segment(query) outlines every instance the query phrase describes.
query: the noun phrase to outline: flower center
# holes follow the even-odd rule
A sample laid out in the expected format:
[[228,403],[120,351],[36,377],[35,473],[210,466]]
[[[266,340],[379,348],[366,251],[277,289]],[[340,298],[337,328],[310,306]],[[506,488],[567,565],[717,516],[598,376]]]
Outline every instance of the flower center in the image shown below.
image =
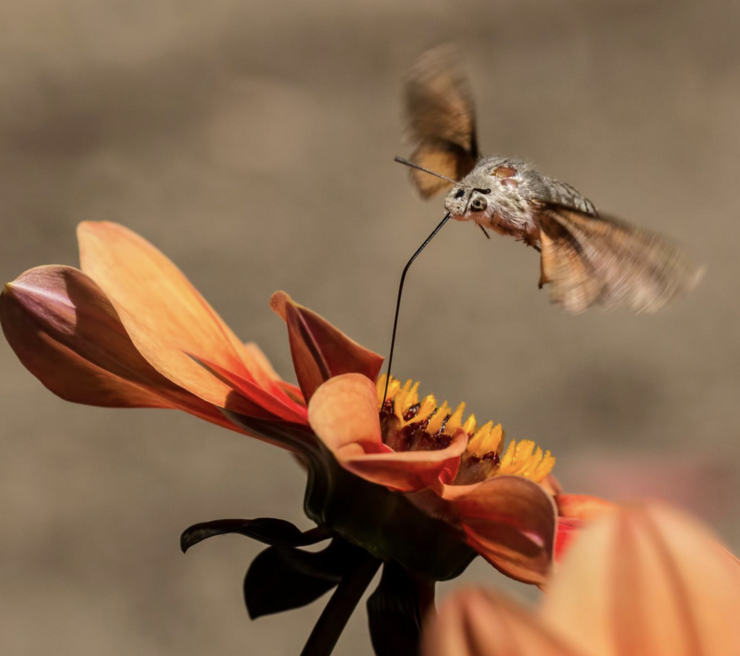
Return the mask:
[[446,401],[440,406],[433,395],[429,395],[420,400],[418,392],[419,382],[407,381],[403,384],[391,376],[385,403],[383,398],[386,380],[385,373],[377,381],[378,404],[383,442],[394,451],[438,450],[449,446],[457,429],[462,429],[468,436],[468,446],[461,458],[458,474],[452,484],[470,484],[484,480],[493,475],[519,475],[540,483],[554,467],[555,459],[549,451],[545,452],[531,440],[510,440],[504,450],[504,432],[501,426],[490,421],[479,427],[473,414],[463,421],[465,404],[461,402],[453,412]]

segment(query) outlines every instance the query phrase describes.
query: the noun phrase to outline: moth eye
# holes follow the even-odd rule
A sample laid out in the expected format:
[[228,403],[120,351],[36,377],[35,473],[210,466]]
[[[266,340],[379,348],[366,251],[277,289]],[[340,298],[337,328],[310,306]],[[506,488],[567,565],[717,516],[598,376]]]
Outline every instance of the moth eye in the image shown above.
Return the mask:
[[516,169],[510,166],[497,166],[490,174],[500,179],[506,179],[514,177],[517,173]]

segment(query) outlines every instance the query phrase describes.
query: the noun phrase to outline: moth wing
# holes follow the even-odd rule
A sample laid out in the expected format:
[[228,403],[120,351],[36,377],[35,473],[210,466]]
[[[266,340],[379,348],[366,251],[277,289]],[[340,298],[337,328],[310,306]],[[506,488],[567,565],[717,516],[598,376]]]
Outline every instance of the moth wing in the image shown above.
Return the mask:
[[[446,46],[429,50],[419,58],[407,76],[404,89],[404,106],[410,140],[418,146],[411,158],[418,164],[459,181],[472,170],[478,158],[478,151],[474,107],[469,82],[459,63],[459,57],[453,48]],[[442,190],[451,187],[450,183],[440,180],[432,182],[432,177],[420,171],[412,171],[411,176],[412,181],[423,197],[427,198]]]
[[[474,168],[476,161],[470,154],[455,144],[436,140],[427,140],[419,145],[411,156],[412,161],[426,168],[456,180],[462,179]],[[426,199],[452,187],[450,182],[415,169],[411,169],[410,174],[413,183],[422,197]]]
[[682,250],[663,237],[613,218],[592,215],[559,205],[544,204],[537,215],[541,244],[541,275],[540,286],[550,282],[551,299],[569,311],[579,313],[598,303],[606,309],[626,307],[635,312],[655,312],[671,301],[680,293],[694,288],[700,280],[703,270],[692,263]]

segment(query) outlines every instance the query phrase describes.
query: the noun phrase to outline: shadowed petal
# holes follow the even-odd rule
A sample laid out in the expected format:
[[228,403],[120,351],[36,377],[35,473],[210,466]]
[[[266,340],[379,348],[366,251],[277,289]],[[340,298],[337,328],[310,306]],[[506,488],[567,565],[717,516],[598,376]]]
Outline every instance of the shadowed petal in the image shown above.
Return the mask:
[[570,638],[587,653],[608,656],[630,656],[634,654],[649,654],[653,656],[718,656],[737,653],[740,646],[740,624],[737,620],[737,611],[740,606],[740,565],[714,538],[706,529],[681,513],[659,503],[651,503],[618,509],[597,520],[583,531],[570,550],[548,590],[542,610],[544,620]]
[[305,407],[305,402],[299,388],[294,385],[282,380],[275,371],[270,362],[258,345],[253,342],[249,342],[244,345],[250,364],[250,370],[253,374],[256,380],[263,388],[275,391],[274,384],[280,390],[286,393],[291,399]]
[[96,284],[78,269],[61,266],[45,266],[29,270],[6,287],[0,298],[0,319],[6,338],[22,363],[51,391],[67,401],[110,407],[145,407],[178,408],[223,426],[234,428],[216,408],[185,391],[157,372],[138,352],[127,335],[115,309]]
[[369,481],[402,491],[414,491],[428,486],[441,479],[451,481],[456,473],[460,457],[467,445],[467,435],[462,431],[458,431],[447,448],[437,450],[396,452],[383,445],[378,413],[376,387],[372,381],[360,374],[347,374],[329,379],[317,390],[309,403],[309,421],[314,431],[345,468]]
[[[209,361],[196,359],[200,363],[213,374],[241,393],[245,397],[251,400],[268,413],[272,414],[277,419],[298,423],[307,423],[307,412],[304,406],[295,402],[279,387],[274,387],[271,392],[264,389],[253,379],[244,378],[224,369]],[[267,413],[264,417],[270,417]]]
[[482,555],[495,567],[507,575],[523,582],[539,584],[544,583],[549,573],[552,562],[557,518],[555,505],[549,494],[537,484],[519,476],[497,476],[478,484],[463,486],[442,486],[440,496],[452,504],[466,535],[468,544]]
[[[77,227],[82,270],[95,281],[111,301],[135,347],[156,370],[179,386],[220,407],[230,406],[235,411],[249,413],[234,394],[232,388],[209,373],[190,356],[207,359],[225,369],[246,378],[253,378],[248,365],[251,359],[249,349],[242,344],[174,264],[148,242],[131,231],[117,224],[84,222]],[[257,367],[257,375],[266,380],[261,368]]]
[[[175,387],[161,376],[143,359],[130,342],[113,308],[90,279],[71,267],[46,266],[29,270],[7,285],[0,298],[0,318],[5,336],[21,362],[50,390],[65,400],[107,407],[175,407],[158,393],[161,386]],[[102,333],[110,348],[101,349],[99,345],[90,343],[87,338]],[[81,300],[86,309],[78,312],[68,294]]]
[[351,373],[361,374],[375,382],[383,362],[382,357],[356,343],[316,313],[296,303],[285,292],[279,291],[272,295],[270,303],[272,308],[287,324],[292,357],[297,377],[305,399],[308,401],[320,385],[331,377]]
[[576,652],[566,645],[534,616],[517,605],[492,592],[475,589],[462,589],[444,601],[436,617],[430,617],[425,631],[423,645],[423,656],[577,656]]

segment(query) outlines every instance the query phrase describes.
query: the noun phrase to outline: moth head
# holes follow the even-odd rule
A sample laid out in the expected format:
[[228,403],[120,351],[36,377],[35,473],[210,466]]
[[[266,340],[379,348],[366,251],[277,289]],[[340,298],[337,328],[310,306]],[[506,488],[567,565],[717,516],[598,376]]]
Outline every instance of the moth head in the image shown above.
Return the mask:
[[491,187],[477,187],[469,186],[461,183],[452,188],[445,201],[445,208],[456,220],[468,220],[481,216],[482,213],[486,213],[491,205]]
[[479,160],[474,169],[452,188],[445,201],[445,208],[458,220],[480,220],[493,214],[500,204],[506,204],[513,197],[519,197],[528,187],[519,162],[498,157],[492,157]]

